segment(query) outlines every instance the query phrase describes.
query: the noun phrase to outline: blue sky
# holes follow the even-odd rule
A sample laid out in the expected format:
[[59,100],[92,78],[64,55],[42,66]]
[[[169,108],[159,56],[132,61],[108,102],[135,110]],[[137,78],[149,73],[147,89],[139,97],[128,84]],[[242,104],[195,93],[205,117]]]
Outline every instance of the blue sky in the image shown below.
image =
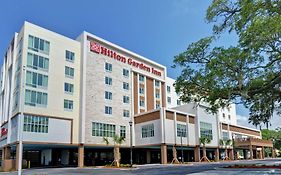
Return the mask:
[[[212,31],[212,25],[206,23],[205,18],[206,10],[211,1],[186,0],[117,0],[81,0],[77,1],[71,0],[50,0],[46,1],[30,0],[9,0],[5,1],[1,1],[0,10],[0,20],[1,24],[0,31],[0,56],[3,57],[5,51],[15,31],[19,31],[25,20],[74,39],[83,31],[87,31],[155,61],[168,67],[167,68],[168,76],[175,78],[179,75],[180,71],[171,68],[173,57],[186,49],[189,44],[202,38],[211,35]],[[233,35],[224,35],[218,43],[226,46],[234,44],[237,38]],[[238,107],[238,114],[243,115],[247,115],[248,111],[242,107]],[[2,65],[2,58],[0,62]]]

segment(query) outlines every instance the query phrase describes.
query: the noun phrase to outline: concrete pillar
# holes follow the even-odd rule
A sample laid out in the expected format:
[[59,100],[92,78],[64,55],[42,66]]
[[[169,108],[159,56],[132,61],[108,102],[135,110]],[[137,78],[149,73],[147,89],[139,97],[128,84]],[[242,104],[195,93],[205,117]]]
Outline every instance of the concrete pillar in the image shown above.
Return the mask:
[[5,160],[10,159],[11,153],[11,147],[7,146],[8,147],[4,147],[2,150],[2,160]]
[[19,166],[18,168],[18,164],[20,156],[19,157],[20,151],[20,147],[18,142],[16,145],[16,156],[15,169],[18,170]]
[[148,150],[146,152],[146,163],[149,164],[151,163],[151,152],[152,151]]
[[219,148],[216,148],[215,153],[215,161],[218,162],[219,160]]
[[194,160],[195,162],[199,162],[200,160],[200,146],[195,146],[194,151]]
[[272,146],[272,158],[273,158],[277,157],[275,155],[275,150]]
[[262,159],[265,159],[265,155],[264,148],[263,146],[261,150]]
[[235,150],[231,149],[229,151],[229,156],[230,160],[234,160],[234,151]]
[[161,164],[167,164],[167,145],[163,144],[161,146]]
[[80,168],[84,166],[84,145],[83,144],[79,144],[78,151],[78,167],[80,167]]
[[250,158],[252,161],[253,157],[253,148],[251,144],[250,146]]

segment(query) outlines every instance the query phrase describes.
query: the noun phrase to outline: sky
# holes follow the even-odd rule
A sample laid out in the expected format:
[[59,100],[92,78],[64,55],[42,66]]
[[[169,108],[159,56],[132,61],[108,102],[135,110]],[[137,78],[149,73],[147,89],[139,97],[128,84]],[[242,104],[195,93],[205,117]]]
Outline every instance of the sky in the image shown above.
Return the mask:
[[[206,23],[205,16],[207,7],[211,4],[211,0],[117,0],[81,0],[77,1],[73,0],[50,0],[46,1],[30,0],[8,0],[0,2],[0,58],[3,58],[5,51],[13,36],[14,32],[18,32],[25,21],[27,21],[74,39],[80,35],[84,30],[127,49],[157,62],[166,66],[168,77],[175,78],[180,74],[179,70],[172,68],[174,56],[184,51],[189,44],[212,34],[212,24]],[[217,44],[227,46],[234,45],[237,40],[236,36],[227,34],[222,36]],[[239,119],[238,123],[244,125],[251,126],[247,124],[247,120],[248,110],[239,105],[237,111]],[[281,124],[280,117],[274,117],[272,129]],[[0,59],[0,64],[2,64],[3,59]]]

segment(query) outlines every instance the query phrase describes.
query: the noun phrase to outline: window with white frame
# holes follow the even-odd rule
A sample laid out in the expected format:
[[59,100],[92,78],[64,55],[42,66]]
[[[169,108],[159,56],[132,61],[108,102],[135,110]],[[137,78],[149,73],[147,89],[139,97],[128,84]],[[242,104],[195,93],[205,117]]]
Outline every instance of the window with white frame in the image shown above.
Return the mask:
[[171,103],[171,97],[167,97],[167,101],[170,105]]
[[169,86],[167,86],[167,92],[170,93],[171,91],[171,87]]
[[39,87],[43,88],[47,88],[48,86],[48,76],[42,74],[29,71],[26,71],[26,85],[29,86],[36,88]]
[[200,123],[200,136],[203,137],[209,138],[211,140],[213,139],[212,130],[212,125],[211,123],[201,122]]
[[154,124],[152,123],[153,124],[143,125],[141,128],[142,138],[153,137],[154,137]]
[[74,85],[70,83],[64,83],[64,92],[68,93],[73,94],[74,90]]
[[182,124],[177,124],[177,136],[180,137],[187,137],[187,129],[186,125]]
[[181,105],[181,101],[179,100],[177,100],[177,105],[180,106]]
[[34,51],[43,53],[48,54],[49,54],[50,44],[50,42],[34,36],[30,35],[29,34],[28,43],[28,49],[30,49]]
[[225,140],[229,140],[229,133],[224,131],[222,133],[222,139]]
[[155,87],[160,87],[160,81],[155,80]]
[[112,100],[112,92],[106,91],[105,92],[105,99],[110,100]]
[[47,95],[48,97],[47,93],[40,92],[32,90],[26,89],[25,92],[25,105],[34,106],[46,107],[47,105]]
[[129,83],[125,82],[123,82],[123,89],[125,90],[129,90]]
[[105,77],[105,84],[108,85],[112,85],[112,78],[109,77]]
[[65,55],[67,61],[74,62],[75,56],[74,52],[72,52],[68,50],[66,50]]
[[23,131],[26,132],[45,133],[48,133],[49,118],[40,116],[28,115],[24,115],[24,122]]
[[144,78],[145,80],[144,75],[139,75],[139,80],[140,82],[144,82]]
[[145,107],[145,101],[142,99],[141,98],[139,102],[141,107]]
[[48,71],[49,67],[49,59],[45,57],[34,54],[28,52],[27,57],[27,67],[37,70],[40,69],[38,70]]
[[139,92],[142,96],[143,94],[144,96],[145,90],[143,86],[140,86],[139,88]]
[[126,104],[130,103],[130,101],[129,96],[123,96],[123,103],[128,103]]
[[105,66],[105,70],[111,72],[112,70],[112,64],[111,63],[107,63],[106,61]]
[[73,100],[64,99],[64,109],[67,110],[73,110]]
[[110,106],[105,106],[105,114],[111,115],[112,113],[112,107]]
[[123,76],[125,77],[129,77],[129,70],[127,69],[123,69]]
[[120,137],[126,138],[126,126],[120,126]]
[[123,117],[130,117],[130,111],[129,110],[125,110],[124,108],[123,113]]
[[73,68],[66,66],[65,67],[65,76],[69,78],[73,78],[74,76],[74,68]]
[[92,125],[92,136],[105,137],[113,137],[115,134],[116,126],[112,124],[101,123],[97,122],[93,122]]

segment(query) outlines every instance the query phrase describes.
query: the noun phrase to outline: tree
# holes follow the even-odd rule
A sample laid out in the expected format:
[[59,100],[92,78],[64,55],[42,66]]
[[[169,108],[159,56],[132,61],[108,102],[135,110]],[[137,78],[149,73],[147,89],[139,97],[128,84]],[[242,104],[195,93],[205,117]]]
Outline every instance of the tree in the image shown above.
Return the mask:
[[[182,71],[175,83],[176,92],[179,94],[182,101],[187,103],[193,101],[199,103],[203,101],[210,104],[209,111],[216,113],[218,108],[227,106],[231,103],[242,104],[250,110],[249,122],[257,126],[263,123],[267,125],[275,110],[280,112],[281,94],[281,0],[214,0],[207,10],[206,18],[209,23],[214,23],[213,28],[213,36],[203,38],[196,42],[190,44],[185,51],[174,57],[174,67],[179,67]],[[216,42],[224,32],[238,36],[238,42],[233,45],[228,47],[222,46],[216,46]]]
[[233,141],[232,143],[232,140],[228,139],[229,140],[221,139],[220,139],[219,143],[224,149],[225,147],[225,156],[223,160],[228,160],[229,159],[228,154],[227,147],[232,145]]
[[280,151],[281,147],[281,129],[279,128],[275,130],[271,130],[265,129],[261,130],[262,135],[262,139],[267,140],[273,140],[274,148],[279,149]]
[[[114,162],[113,160],[112,165],[117,166],[115,167],[120,167],[120,162],[121,158],[120,151],[120,146],[125,140],[125,138],[120,136],[120,138],[118,135],[114,135],[113,137],[114,149]],[[107,146],[108,144],[109,146],[109,142],[110,143],[108,138],[104,137],[103,140]]]
[[203,147],[203,156],[200,160],[200,163],[202,161],[206,161],[210,162],[211,161],[207,158],[206,153],[206,144],[209,144],[211,141],[211,139],[207,137],[200,137],[199,140],[200,143]]

